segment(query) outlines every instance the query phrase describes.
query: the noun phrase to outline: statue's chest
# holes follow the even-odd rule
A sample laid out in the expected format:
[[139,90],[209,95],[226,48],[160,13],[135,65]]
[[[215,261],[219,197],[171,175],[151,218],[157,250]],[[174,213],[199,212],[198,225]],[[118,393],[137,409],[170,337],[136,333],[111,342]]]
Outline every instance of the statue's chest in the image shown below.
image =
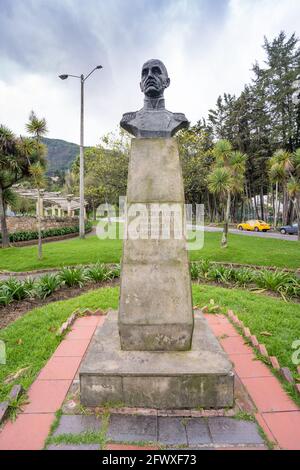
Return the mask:
[[136,114],[136,116],[131,122],[131,124],[139,129],[153,131],[170,130],[172,126],[172,122],[173,120],[171,114],[168,113],[162,110],[163,111],[144,111]]

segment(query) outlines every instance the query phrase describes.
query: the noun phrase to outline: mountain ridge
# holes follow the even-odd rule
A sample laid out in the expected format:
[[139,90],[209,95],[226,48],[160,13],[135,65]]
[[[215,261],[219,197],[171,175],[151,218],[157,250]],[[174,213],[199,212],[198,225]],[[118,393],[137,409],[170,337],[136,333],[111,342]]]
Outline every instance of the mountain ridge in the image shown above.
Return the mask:
[[75,159],[78,154],[79,156],[79,145],[74,143],[69,142],[62,139],[47,138],[45,136],[42,140],[45,145],[46,145],[48,150],[47,159],[48,164],[47,169],[47,175],[54,175],[58,171],[64,171],[68,170]]

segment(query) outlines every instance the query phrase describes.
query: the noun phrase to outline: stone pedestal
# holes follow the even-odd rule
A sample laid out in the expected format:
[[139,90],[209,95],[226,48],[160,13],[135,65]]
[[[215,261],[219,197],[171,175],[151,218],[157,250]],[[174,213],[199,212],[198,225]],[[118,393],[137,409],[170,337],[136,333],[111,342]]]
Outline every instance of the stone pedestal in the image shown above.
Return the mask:
[[[132,143],[128,177],[127,200],[127,224],[124,231],[127,237],[124,241],[123,250],[119,312],[119,330],[122,350],[149,350],[154,351],[189,350],[191,346],[193,322],[191,287],[185,235],[184,192],[180,162],[176,140],[172,138],[157,138],[155,139],[133,139]],[[136,214],[139,209],[139,224],[136,223]]]
[[194,322],[190,277],[186,244],[183,182],[176,140],[172,138],[134,139],[132,143],[128,180],[125,233],[122,261],[119,312],[111,312],[102,327],[97,330],[80,369],[81,402],[87,406],[103,405],[108,402],[122,403],[126,406],[158,408],[225,407],[233,405],[233,379],[232,366],[207,324],[202,315],[198,314]]
[[220,408],[233,406],[233,377],[232,367],[219,343],[210,330],[202,314],[197,311],[195,315],[195,325],[191,351],[183,351],[156,352],[148,351],[125,351],[121,349],[119,334],[117,326],[117,312],[110,311],[102,327],[97,329],[87,354],[81,366],[80,375],[81,403],[86,406],[98,406],[107,403],[114,404],[122,404],[129,407],[144,407],[162,409],[177,409],[201,407],[206,408]]

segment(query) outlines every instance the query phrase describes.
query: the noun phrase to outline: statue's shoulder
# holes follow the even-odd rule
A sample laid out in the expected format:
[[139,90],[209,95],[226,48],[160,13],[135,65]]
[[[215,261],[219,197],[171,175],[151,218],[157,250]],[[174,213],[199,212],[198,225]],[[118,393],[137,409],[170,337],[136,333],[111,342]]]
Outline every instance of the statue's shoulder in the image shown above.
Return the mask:
[[137,112],[126,112],[128,113],[124,113],[121,120],[121,123],[127,123],[134,119],[135,119]]
[[183,122],[187,122],[188,124],[188,121],[184,113],[173,113],[173,116],[176,121]]

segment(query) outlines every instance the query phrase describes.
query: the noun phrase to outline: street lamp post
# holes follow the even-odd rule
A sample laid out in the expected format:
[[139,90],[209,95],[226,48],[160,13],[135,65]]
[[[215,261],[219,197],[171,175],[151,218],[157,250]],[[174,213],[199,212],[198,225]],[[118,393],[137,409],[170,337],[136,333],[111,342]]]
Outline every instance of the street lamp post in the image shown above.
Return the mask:
[[79,76],[67,74],[59,75],[60,79],[64,80],[70,77],[76,78],[80,79],[81,87],[81,95],[80,118],[80,179],[79,183],[80,197],[80,206],[79,229],[79,235],[82,240],[85,236],[85,228],[84,215],[85,211],[84,202],[84,86],[85,82],[95,70],[103,68],[101,65],[97,65],[86,77],[83,74]]

